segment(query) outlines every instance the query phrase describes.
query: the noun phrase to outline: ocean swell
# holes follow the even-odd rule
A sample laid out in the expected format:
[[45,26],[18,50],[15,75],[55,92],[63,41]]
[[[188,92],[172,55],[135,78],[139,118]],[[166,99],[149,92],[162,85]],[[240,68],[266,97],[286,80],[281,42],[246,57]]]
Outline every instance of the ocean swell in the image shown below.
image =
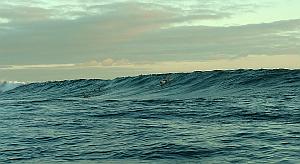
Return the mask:
[[[51,98],[52,97],[70,97],[93,98],[91,97],[106,99],[180,99],[206,97],[218,97],[235,95],[236,96],[247,94],[263,93],[267,94],[271,94],[278,91],[278,87],[283,93],[280,94],[295,95],[299,94],[300,78],[300,70],[275,69],[273,70],[261,69],[259,70],[239,70],[217,71],[200,71],[189,73],[175,73],[163,74],[143,75],[132,77],[122,77],[111,80],[89,79],[69,80],[27,84],[22,86],[20,83],[4,83],[1,85],[2,91],[7,91],[3,96],[14,96],[30,97],[34,96]],[[170,79],[165,85],[161,86],[160,81],[166,78]]]

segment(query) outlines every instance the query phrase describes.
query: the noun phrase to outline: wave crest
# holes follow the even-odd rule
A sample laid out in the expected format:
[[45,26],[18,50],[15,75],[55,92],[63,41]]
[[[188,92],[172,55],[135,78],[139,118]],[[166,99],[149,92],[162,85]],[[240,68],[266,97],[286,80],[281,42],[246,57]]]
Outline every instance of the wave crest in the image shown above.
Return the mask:
[[25,84],[24,82],[10,81],[0,81],[0,93],[3,92],[4,92],[15,89],[16,88]]
[[[194,72],[190,73],[175,73],[163,74],[143,75],[132,77],[127,77],[117,78],[113,80],[87,79],[71,80],[37,83],[28,84],[6,92],[6,95],[16,97],[20,96],[25,97],[37,96],[48,97],[83,97],[81,98],[97,97],[103,99],[179,99],[192,98],[230,96],[234,95],[237,96],[245,94],[265,93],[266,94],[273,92],[281,94],[299,95],[300,77],[300,70],[288,70],[284,69],[266,70],[262,69],[260,70],[239,70]],[[20,85],[19,83],[7,83],[3,85],[8,90]],[[171,78],[167,85],[161,86],[160,81],[166,78]],[[283,93],[278,93],[280,91]]]

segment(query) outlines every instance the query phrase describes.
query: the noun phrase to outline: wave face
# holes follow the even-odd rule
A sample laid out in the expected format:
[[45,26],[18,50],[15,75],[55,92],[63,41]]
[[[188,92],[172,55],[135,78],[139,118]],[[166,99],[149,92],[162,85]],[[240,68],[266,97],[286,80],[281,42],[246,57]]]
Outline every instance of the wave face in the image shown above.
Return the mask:
[[[300,131],[300,70],[285,70],[246,70],[201,72],[166,74],[118,78],[113,80],[74,80],[26,84],[0,94],[0,128],[1,154],[0,163],[55,163],[59,162],[68,163],[250,163],[299,163]],[[161,79],[170,79],[165,85],[160,86]]]
[[[8,91],[2,96],[9,97],[54,97],[58,98],[63,97],[76,97],[89,98],[93,97],[105,99],[179,99],[205,97],[226,96],[230,95],[235,96],[246,94],[254,94],[260,92],[270,93],[277,92],[279,87],[282,90],[286,89],[293,94],[299,93],[300,79],[300,70],[293,70],[277,69],[275,70],[246,70],[224,71],[214,71],[202,72],[184,73],[149,75],[144,75],[133,77],[129,77],[117,78],[113,80],[108,80],[88,79],[59,81],[39,83],[33,83],[21,86],[14,89],[13,88],[21,84],[15,83],[5,83],[1,85],[2,91]],[[167,77],[171,80],[163,86],[160,86],[160,81]]]
[[5,81],[1,82],[0,80],[0,93],[8,91],[16,88],[20,86],[26,84],[22,82],[9,81]]

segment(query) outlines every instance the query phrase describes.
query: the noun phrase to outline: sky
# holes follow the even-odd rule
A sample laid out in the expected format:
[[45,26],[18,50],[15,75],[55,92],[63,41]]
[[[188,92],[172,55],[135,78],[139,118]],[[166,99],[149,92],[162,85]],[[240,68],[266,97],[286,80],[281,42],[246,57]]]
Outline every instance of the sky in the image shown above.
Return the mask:
[[183,0],[94,0],[0,0],[0,81],[23,81],[27,82],[40,81],[72,79],[93,78],[110,79],[121,76],[130,76],[144,74],[172,72],[189,72],[199,70],[281,68],[300,69],[300,0],[294,0]]

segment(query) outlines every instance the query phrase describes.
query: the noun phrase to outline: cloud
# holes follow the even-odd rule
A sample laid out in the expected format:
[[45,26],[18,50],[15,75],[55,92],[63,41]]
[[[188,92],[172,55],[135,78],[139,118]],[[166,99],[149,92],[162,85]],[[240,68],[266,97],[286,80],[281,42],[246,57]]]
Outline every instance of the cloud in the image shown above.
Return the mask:
[[[5,28],[0,28],[0,65],[45,65],[71,63],[84,63],[84,61],[92,61],[84,64],[92,66],[120,66],[123,58],[127,59],[132,63],[149,63],[169,61],[196,61],[235,58],[243,57],[249,55],[271,55],[292,54],[299,55],[300,44],[300,19],[279,21],[268,23],[251,24],[238,26],[220,27],[206,26],[198,24],[189,25],[189,22],[209,20],[217,21],[232,17],[242,11],[253,9],[242,4],[237,1],[231,1],[222,4],[220,0],[208,1],[194,1],[173,3],[164,1],[145,1],[127,2],[105,1],[101,2],[88,0],[87,2],[71,1],[68,9],[67,1],[62,1],[51,4],[50,2],[45,4],[41,3],[34,4],[20,1],[21,5],[7,4],[6,10],[0,10],[6,19],[16,20],[5,24]],[[69,17],[80,15],[74,19],[62,19],[63,15]],[[182,26],[173,26],[181,22]],[[63,8],[54,9],[58,6]],[[56,16],[61,17],[56,20]],[[105,61],[98,59],[107,59]]]
[[115,60],[111,58],[107,58],[101,61],[96,60],[92,60],[87,62],[76,64],[76,66],[83,67],[127,67],[133,65],[133,63],[130,63],[129,60],[125,59]]
[[114,60],[110,58],[108,58],[104,60],[100,63],[104,66],[117,66],[130,65],[129,61],[124,59],[120,60]]
[[0,70],[11,70],[38,69],[69,69],[88,68],[93,68],[116,67],[122,68],[128,67],[132,67],[136,65],[136,64],[130,62],[129,60],[125,59],[116,60],[111,58],[107,58],[103,60],[92,60],[87,62],[72,64],[39,64],[15,65],[0,65]]
[[0,16],[0,24],[5,24],[11,22],[11,20],[7,18],[1,18]]
[[[136,40],[136,47],[141,47],[134,52],[131,51],[132,54],[144,53],[144,57],[148,59],[147,56],[164,58],[167,60],[177,59],[178,60],[197,60],[223,58],[231,58],[249,55],[258,55],[262,54],[269,55],[292,54],[299,54],[298,50],[300,47],[299,43],[300,29],[300,19],[294,20],[281,21],[270,23],[246,25],[242,26],[220,27],[182,27],[163,30],[143,36]],[[287,35],[279,35],[284,32]],[[126,47],[120,51],[126,51]],[[288,33],[292,31],[294,33]]]
[[75,66],[75,64],[38,64],[34,65],[3,65],[1,66],[0,64],[0,70],[15,70],[32,69],[46,69],[57,68],[61,69],[66,68],[71,68]]
[[49,19],[51,16],[53,11],[49,9],[40,8],[36,7],[20,6],[7,6],[6,8],[2,7],[1,9],[0,7],[0,14],[2,18],[3,19],[10,20],[6,23],[17,23],[24,22],[22,23],[37,21],[41,21],[47,19]]
[[[19,1],[14,3],[4,2],[0,2],[0,14],[3,18],[11,20],[14,23],[29,23],[35,21],[45,21],[51,19],[74,20],[89,16],[103,16],[104,20],[107,13],[110,17],[105,18],[110,18],[116,16],[122,18],[130,16],[131,17],[142,17],[146,19],[137,19],[144,23],[153,18],[160,23],[165,23],[179,21],[186,21],[190,19],[221,19],[228,16],[230,13],[220,12],[215,10],[201,9],[205,2],[202,2],[201,6],[193,10],[186,9],[181,7],[175,6],[170,3],[159,3],[143,1],[84,1],[86,2],[72,1],[46,2],[29,0],[24,2]],[[126,20],[130,22],[130,19]],[[161,13],[165,14],[161,15]]]
[[0,65],[0,70],[10,69],[11,67],[12,66],[6,65]]

